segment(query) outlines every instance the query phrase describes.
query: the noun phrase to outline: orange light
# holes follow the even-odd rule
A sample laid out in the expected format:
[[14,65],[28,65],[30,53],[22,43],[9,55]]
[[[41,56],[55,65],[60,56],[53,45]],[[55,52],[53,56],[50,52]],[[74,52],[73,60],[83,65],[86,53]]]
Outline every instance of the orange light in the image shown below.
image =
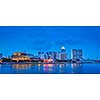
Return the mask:
[[44,62],[49,63],[49,62],[53,62],[53,59],[44,59]]

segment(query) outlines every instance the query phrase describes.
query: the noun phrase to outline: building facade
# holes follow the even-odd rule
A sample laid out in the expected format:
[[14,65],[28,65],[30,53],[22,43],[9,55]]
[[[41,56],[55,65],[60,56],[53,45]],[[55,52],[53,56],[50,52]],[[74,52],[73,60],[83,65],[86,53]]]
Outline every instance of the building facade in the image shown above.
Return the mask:
[[2,54],[1,52],[0,54],[0,59],[1,59],[3,55]]
[[72,60],[79,60],[83,59],[83,53],[82,49],[72,49],[71,54],[72,58],[71,56]]
[[39,59],[44,59],[45,57],[45,56],[44,52],[38,52],[38,55]]
[[51,51],[47,52],[43,53],[45,52],[38,52],[38,57],[41,59],[51,59],[56,60],[57,58],[57,52]]
[[12,61],[17,61],[15,62],[24,61],[31,61],[32,58],[34,58],[34,55],[21,52],[15,52],[11,57]]
[[59,60],[67,60],[67,56],[65,47],[63,46],[62,45],[61,50],[59,53],[59,58],[58,56]]

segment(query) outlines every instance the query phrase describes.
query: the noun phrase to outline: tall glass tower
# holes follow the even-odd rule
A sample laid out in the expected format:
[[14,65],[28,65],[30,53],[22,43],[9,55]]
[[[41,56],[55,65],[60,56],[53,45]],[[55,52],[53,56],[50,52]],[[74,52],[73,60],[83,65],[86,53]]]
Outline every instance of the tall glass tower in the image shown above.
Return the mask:
[[65,47],[63,46],[61,47],[60,58],[59,56],[60,60],[67,60],[67,56]]

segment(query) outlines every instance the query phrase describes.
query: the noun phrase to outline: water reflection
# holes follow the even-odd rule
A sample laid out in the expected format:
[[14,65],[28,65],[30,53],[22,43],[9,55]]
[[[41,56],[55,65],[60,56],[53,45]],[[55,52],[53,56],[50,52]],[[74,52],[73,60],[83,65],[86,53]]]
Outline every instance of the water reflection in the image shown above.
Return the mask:
[[56,64],[56,72],[59,73],[67,73],[68,65],[67,63],[62,63],[64,64]]
[[44,64],[44,67],[53,67],[55,65],[53,64]]
[[0,68],[2,68],[2,64],[0,64]]
[[[72,64],[64,63],[62,64],[13,64],[11,65],[13,69],[17,70],[18,74],[20,71],[22,72],[23,70],[23,74],[26,70],[28,74],[28,72],[31,73],[54,73],[52,74],[60,73],[64,74],[69,73],[82,73],[83,70],[82,65],[83,64]],[[18,71],[19,69],[19,72]]]
[[33,66],[35,65],[32,64],[12,64],[12,67],[16,69],[29,69]]
[[77,73],[76,74],[82,73],[83,69],[82,68],[82,64],[71,64],[72,72],[73,74]]
[[43,70],[46,74],[47,73],[53,72],[53,68],[54,64],[44,64],[43,66]]

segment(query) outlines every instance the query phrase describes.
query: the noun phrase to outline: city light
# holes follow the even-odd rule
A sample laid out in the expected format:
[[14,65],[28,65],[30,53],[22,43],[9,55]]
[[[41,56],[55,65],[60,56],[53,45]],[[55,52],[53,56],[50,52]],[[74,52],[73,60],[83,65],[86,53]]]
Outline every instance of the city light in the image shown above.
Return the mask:
[[73,49],[69,50],[71,51],[71,58],[68,58],[68,56],[69,56],[65,47],[63,45],[59,51],[55,51],[41,52],[37,52],[37,54],[32,54],[24,52],[15,52],[10,56],[5,57],[1,56],[4,54],[0,54],[1,55],[0,58],[0,63],[6,63],[4,62],[13,63],[20,63],[18,62],[23,63],[39,63],[37,64],[41,63],[39,64],[44,63],[65,63],[63,62],[70,63],[80,63],[78,64],[83,63],[93,63],[98,62],[99,64],[100,60],[99,59],[93,60],[89,59],[85,59],[83,55],[83,50],[81,49]]

